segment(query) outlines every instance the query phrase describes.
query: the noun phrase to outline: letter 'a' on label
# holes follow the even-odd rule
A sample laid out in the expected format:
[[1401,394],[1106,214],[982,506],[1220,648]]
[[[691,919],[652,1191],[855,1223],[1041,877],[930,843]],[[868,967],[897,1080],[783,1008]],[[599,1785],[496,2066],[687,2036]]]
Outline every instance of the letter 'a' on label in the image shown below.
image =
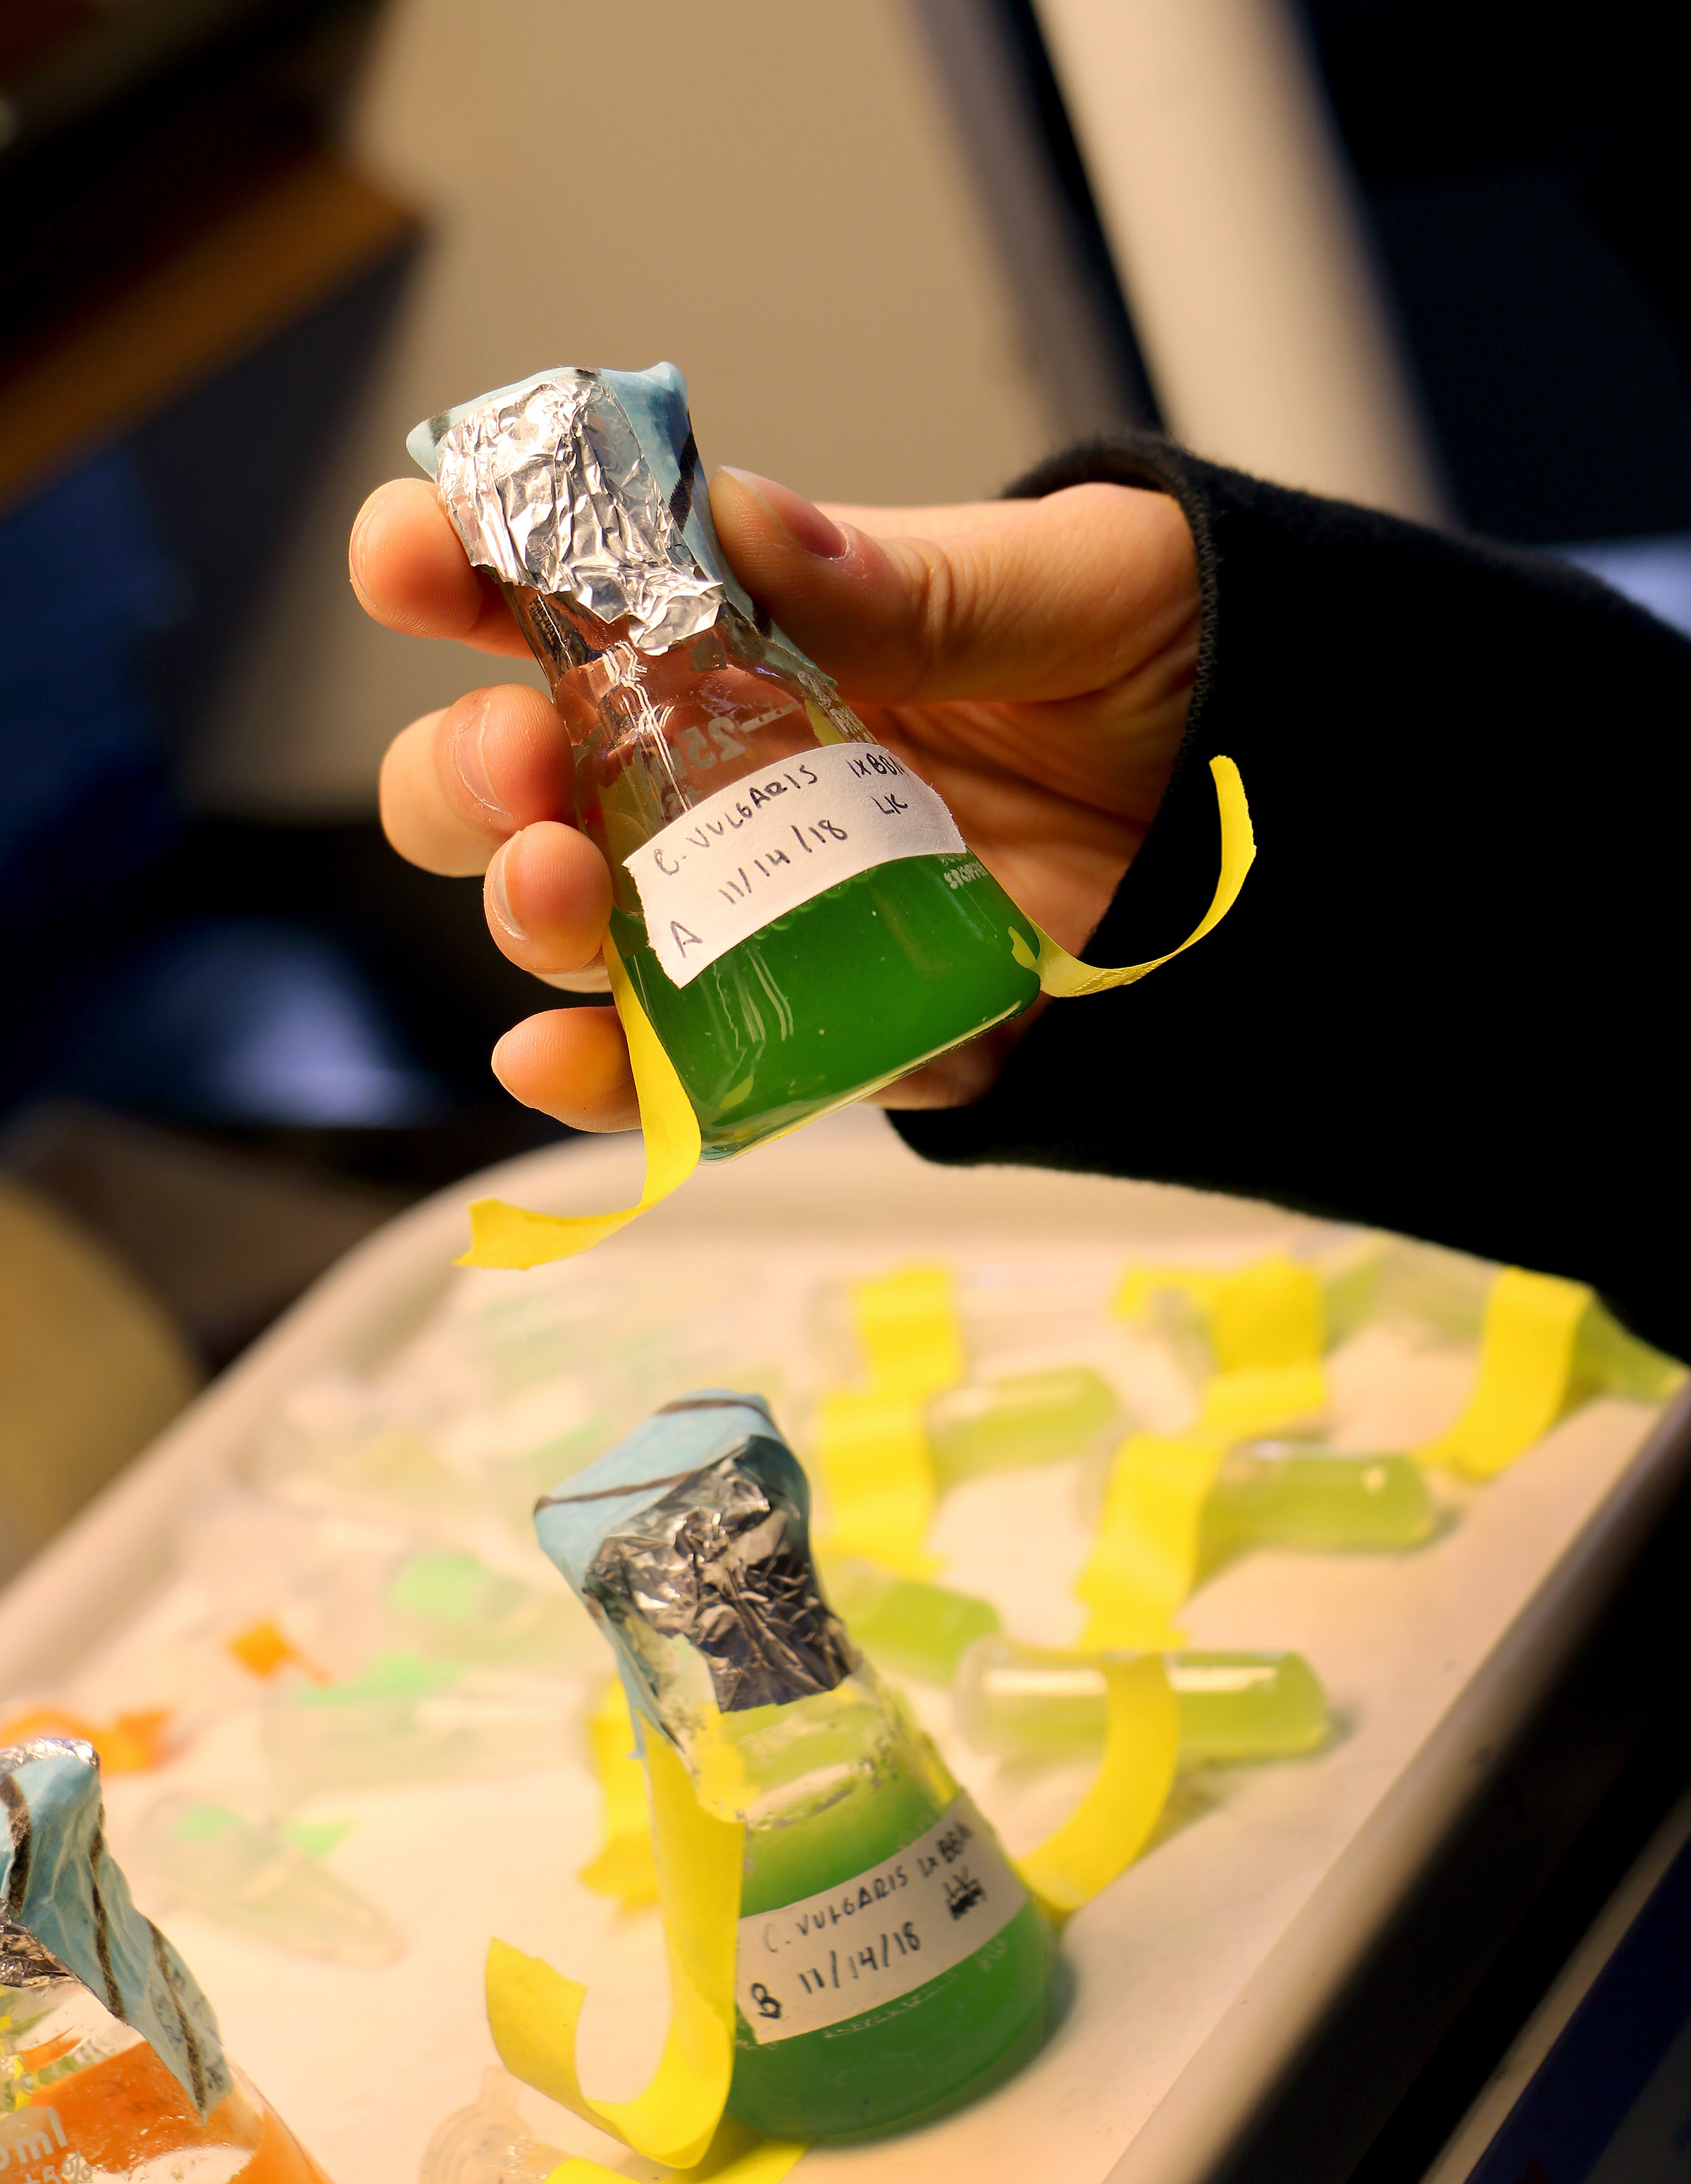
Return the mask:
[[739,943],[821,893],[882,864],[911,856],[966,854],[966,847],[943,800],[887,750],[870,743],[848,742],[805,751],[729,785],[692,808],[623,861],[637,884],[649,941],[661,968],[680,987]]
[[1028,1901],[1026,1890],[966,1796],[960,1796],[929,1831],[881,1864],[810,1897],[739,1920],[736,1985],[737,2007],[759,2045],[768,2045],[866,2014],[949,1970],[997,1936]]

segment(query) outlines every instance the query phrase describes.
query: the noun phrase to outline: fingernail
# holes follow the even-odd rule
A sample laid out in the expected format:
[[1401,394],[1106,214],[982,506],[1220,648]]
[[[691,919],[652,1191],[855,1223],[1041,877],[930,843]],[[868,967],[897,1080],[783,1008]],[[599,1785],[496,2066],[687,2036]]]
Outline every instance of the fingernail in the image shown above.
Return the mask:
[[491,699],[481,699],[454,734],[453,759],[460,778],[470,796],[487,815],[505,826],[514,825],[514,817],[493,787],[487,763],[486,741],[492,710]]
[[502,1065],[502,1059],[511,1036],[508,1032],[496,1044],[490,1058],[490,1066],[492,1072],[504,1089],[509,1093],[511,1089]]
[[849,551],[850,539],[818,508],[787,487],[748,471],[725,465],[724,471],[759,502],[771,520],[804,550],[822,558],[837,559]]
[[515,836],[500,846],[490,863],[487,873],[487,889],[489,904],[494,915],[510,937],[520,941],[526,941],[528,936],[525,928],[512,910],[508,892],[506,869],[509,856],[520,836]]
[[349,563],[356,580],[361,564],[364,540],[379,506],[386,499],[396,482],[389,481],[374,490],[367,496],[357,514],[350,535],[348,550]]

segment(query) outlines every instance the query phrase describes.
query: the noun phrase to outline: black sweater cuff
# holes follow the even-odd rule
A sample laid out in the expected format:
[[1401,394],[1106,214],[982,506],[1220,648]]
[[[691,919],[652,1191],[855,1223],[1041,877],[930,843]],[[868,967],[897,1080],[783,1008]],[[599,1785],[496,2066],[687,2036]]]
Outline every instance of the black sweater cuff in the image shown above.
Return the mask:
[[1043,1165],[1195,1184],[1389,1228],[1594,1283],[1654,1341],[1691,1351],[1691,1298],[1678,1232],[1686,1208],[1677,1070],[1665,1052],[1679,993],[1691,644],[1571,567],[1271,486],[1204,461],[1149,435],[1080,448],[1032,473],[1011,493],[1032,498],[1084,480],[1154,487],[1176,497],[1193,529],[1204,599],[1200,650],[1187,734],[1160,812],[1086,954],[1100,966],[1145,959],[1174,947],[1200,919],[1216,880],[1219,833],[1208,760],[1224,753],[1239,765],[1257,833],[1259,859],[1231,916],[1198,946],[1134,988],[1054,1005],[1015,1051],[997,1088],[972,1108],[895,1116],[904,1139],[929,1159]]

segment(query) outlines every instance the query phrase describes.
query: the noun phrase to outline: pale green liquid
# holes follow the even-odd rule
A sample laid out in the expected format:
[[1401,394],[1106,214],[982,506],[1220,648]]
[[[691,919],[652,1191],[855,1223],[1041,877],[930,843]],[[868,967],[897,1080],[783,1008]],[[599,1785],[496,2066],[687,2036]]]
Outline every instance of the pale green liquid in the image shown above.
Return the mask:
[[[1302,1657],[1288,1652],[1178,1652],[1163,1656],[1179,1714],[1181,1764],[1188,1766],[1288,1757],[1318,1747],[1327,1734],[1327,1703],[1321,1684]],[[988,1638],[970,1648],[960,1663],[954,1691],[960,1728],[975,1748],[1010,1755],[1071,1758],[1095,1751],[1103,1744],[1107,1725],[1107,1690],[1101,1669],[1088,1658]]]
[[866,1563],[854,1561],[830,1568],[829,1594],[837,1612],[847,1621],[854,1638],[878,1665],[930,1682],[948,1682],[963,1652],[977,1640],[997,1634],[1002,1625],[998,1612],[990,1602],[926,1581],[904,1578]]
[[1424,1475],[1412,1458],[1400,1454],[1354,1454],[1289,1443],[1267,1443],[1242,1447],[1227,1457],[1206,1499],[1203,1513],[1201,1558],[1207,1566],[1249,1545],[1325,1552],[1401,1548],[1419,1545],[1432,1534],[1437,1517]]
[[936,1398],[927,1410],[926,1431],[939,1482],[943,1486],[998,1469],[1060,1461],[1084,1451],[1117,1415],[1115,1393],[1098,1373],[1085,1368],[1070,1368],[1006,1378],[951,1390]]

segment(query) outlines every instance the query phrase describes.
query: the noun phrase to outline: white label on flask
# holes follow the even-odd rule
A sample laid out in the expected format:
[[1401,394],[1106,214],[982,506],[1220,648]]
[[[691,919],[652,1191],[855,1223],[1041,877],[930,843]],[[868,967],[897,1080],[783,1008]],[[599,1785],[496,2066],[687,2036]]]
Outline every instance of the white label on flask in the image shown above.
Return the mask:
[[932,1829],[882,1864],[811,1897],[739,1920],[737,1964],[737,2003],[758,2044],[770,2044],[880,2010],[988,1946],[1027,1901],[1027,1892],[967,1797],[960,1794]]
[[809,749],[729,785],[692,808],[624,860],[637,886],[648,935],[659,963],[673,983],[681,987],[740,942],[832,886],[895,859],[935,854],[966,854],[966,847],[943,799],[890,753],[873,744],[848,742]]

